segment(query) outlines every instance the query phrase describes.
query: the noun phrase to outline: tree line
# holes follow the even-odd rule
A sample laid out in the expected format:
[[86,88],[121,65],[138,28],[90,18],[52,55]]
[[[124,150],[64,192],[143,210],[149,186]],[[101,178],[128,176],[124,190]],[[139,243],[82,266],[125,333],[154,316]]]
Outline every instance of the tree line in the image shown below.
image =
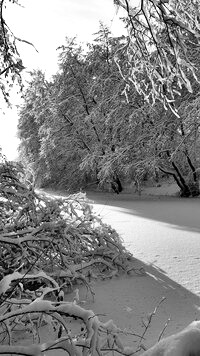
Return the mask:
[[[199,84],[190,76],[194,92],[190,93],[186,88],[181,87],[181,96],[177,93],[173,102],[174,110],[166,110],[161,101],[157,100],[153,106],[145,100],[145,96],[132,85],[127,89],[128,83],[123,75],[127,70],[127,53],[122,49],[127,40],[125,36],[113,37],[106,26],[100,24],[99,30],[93,43],[89,43],[85,49],[74,39],[66,38],[66,43],[59,48],[59,70],[50,81],[46,79],[44,73],[39,70],[31,72],[31,79],[25,93],[25,99],[20,111],[20,116],[18,128],[21,142],[19,150],[21,159],[29,169],[37,186],[49,186],[65,188],[73,191],[94,183],[103,188],[110,186],[117,193],[122,191],[124,183],[141,182],[149,177],[154,177],[156,181],[162,173],[173,177],[178,185],[182,196],[199,195],[199,122],[198,118]],[[198,67],[198,49],[193,41],[189,41],[187,45]],[[146,72],[146,82],[149,77]]]

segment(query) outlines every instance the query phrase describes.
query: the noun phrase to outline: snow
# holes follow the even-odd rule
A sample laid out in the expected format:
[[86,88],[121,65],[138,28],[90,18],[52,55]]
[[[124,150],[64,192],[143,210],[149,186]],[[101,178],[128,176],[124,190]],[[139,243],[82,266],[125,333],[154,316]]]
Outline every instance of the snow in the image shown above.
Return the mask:
[[[107,223],[111,224],[122,236],[127,247],[133,254],[135,258],[134,264],[136,268],[144,267],[146,271],[146,276],[135,275],[131,276],[115,277],[110,280],[100,281],[93,281],[92,287],[95,293],[94,301],[88,297],[86,288],[79,288],[79,302],[84,301],[83,307],[94,312],[103,323],[111,319],[122,330],[126,330],[126,335],[120,337],[124,345],[136,349],[140,339],[132,334],[142,335],[144,331],[143,321],[146,322],[158,303],[165,297],[152,320],[151,325],[143,341],[144,346],[148,349],[157,343],[158,338],[166,323],[169,323],[164,333],[164,337],[170,336],[167,342],[161,341],[162,348],[157,347],[145,354],[151,356],[159,355],[168,356],[168,346],[173,348],[176,340],[177,350],[169,356],[189,356],[185,353],[179,353],[186,350],[185,339],[188,346],[194,334],[195,339],[191,346],[198,346],[196,341],[199,337],[199,331],[187,327],[192,321],[200,319],[200,266],[199,262],[200,256],[200,203],[199,198],[191,199],[182,199],[175,197],[156,195],[150,196],[144,194],[140,197],[128,194],[115,195],[95,192],[87,195],[94,203],[94,209],[103,219]],[[74,293],[64,296],[67,301],[73,301]],[[49,338],[49,334],[43,329],[43,339]],[[168,185],[165,192],[171,193]],[[58,351],[56,356],[64,354]],[[151,189],[149,194],[153,194]],[[49,356],[53,353],[48,352]],[[188,329],[182,332],[184,328]]]
[[[154,266],[160,269],[172,279],[194,293],[200,296],[200,210],[200,202],[199,198],[193,199],[184,199],[173,197],[165,197],[154,199],[146,196],[142,199],[132,197],[132,199],[125,195],[117,197],[110,195],[97,194],[94,206],[94,210],[102,217],[104,222],[113,226],[123,238],[126,246],[136,258],[146,263]],[[89,195],[90,199],[93,197]]]
[[159,334],[167,320],[171,318],[169,324],[164,334],[166,336],[180,331],[195,319],[200,319],[200,265],[199,261],[200,257],[200,203],[199,198],[191,199],[182,199],[177,197],[149,195],[138,197],[131,194],[123,194],[118,196],[111,194],[91,193],[87,195],[94,203],[94,210],[102,217],[104,222],[113,226],[123,238],[125,245],[133,254],[136,259],[135,263],[137,267],[144,266],[147,273],[147,277],[132,277],[131,280],[126,278],[111,281],[106,285],[95,288],[97,296],[92,310],[106,313],[109,318],[113,318],[116,324],[123,328],[134,329],[141,333],[141,318],[147,316],[151,312],[162,296],[166,296],[166,301],[159,309],[146,338],[145,345],[148,349],[157,342]]
[[160,356],[158,355],[167,356],[180,356],[199,355],[200,349],[200,322],[198,321],[192,323],[182,331],[165,339],[160,341],[157,345],[146,351],[142,356]]

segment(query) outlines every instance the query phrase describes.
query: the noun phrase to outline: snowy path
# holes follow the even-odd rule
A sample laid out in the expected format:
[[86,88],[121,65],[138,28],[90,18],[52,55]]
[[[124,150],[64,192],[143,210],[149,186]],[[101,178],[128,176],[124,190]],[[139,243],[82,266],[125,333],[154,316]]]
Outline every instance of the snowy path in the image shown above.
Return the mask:
[[104,221],[109,224],[118,231],[123,238],[126,245],[136,258],[153,265],[157,267],[170,278],[196,294],[200,295],[200,199],[161,198],[151,199],[134,200],[124,194],[120,197],[109,194],[95,194],[89,194],[89,198],[95,202],[94,207],[95,211],[100,214]]

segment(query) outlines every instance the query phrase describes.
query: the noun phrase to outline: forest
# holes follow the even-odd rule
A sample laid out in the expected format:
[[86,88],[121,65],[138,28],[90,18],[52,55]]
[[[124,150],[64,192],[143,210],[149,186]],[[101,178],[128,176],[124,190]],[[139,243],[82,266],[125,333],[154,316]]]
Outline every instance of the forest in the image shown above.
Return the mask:
[[[138,6],[134,7],[131,0],[114,0],[115,5],[124,11],[123,21],[128,35],[114,37],[107,26],[101,22],[93,43],[83,45],[75,38],[66,38],[65,43],[57,49],[59,56],[59,70],[48,80],[40,69],[29,72],[29,84],[23,85],[23,60],[18,53],[17,44],[19,40],[11,30],[4,17],[5,0],[0,0],[0,87],[3,100],[11,105],[9,92],[16,84],[23,96],[23,103],[19,110],[18,136],[20,141],[18,162],[10,162],[0,152],[0,354],[37,355],[47,355],[49,351],[61,349],[68,355],[131,355],[135,354],[156,355],[157,350],[148,352],[142,342],[145,334],[157,309],[150,315],[143,334],[136,345],[127,348],[123,341],[123,332],[110,320],[102,322],[99,317],[80,303],[79,286],[86,287],[88,298],[94,299],[91,280],[107,280],[120,276],[145,275],[145,270],[135,268],[134,258],[124,246],[122,240],[115,230],[101,221],[94,213],[83,191],[94,186],[106,191],[110,190],[118,194],[122,192],[126,184],[142,184],[150,179],[158,182],[161,177],[172,177],[178,186],[180,197],[194,197],[200,194],[199,180],[200,160],[199,120],[200,100],[200,53],[199,49],[200,27],[200,4],[194,0],[141,0]],[[52,198],[38,190],[42,188],[64,189],[69,195],[64,199]],[[52,337],[46,342],[42,341],[41,330],[50,324]],[[19,332],[25,335],[28,345],[17,343],[17,336]],[[65,302],[65,295],[74,291],[75,295],[73,302]],[[19,1],[13,0],[13,6],[17,6]],[[29,47],[35,45],[24,40]],[[69,324],[73,326],[73,332],[69,331]]]

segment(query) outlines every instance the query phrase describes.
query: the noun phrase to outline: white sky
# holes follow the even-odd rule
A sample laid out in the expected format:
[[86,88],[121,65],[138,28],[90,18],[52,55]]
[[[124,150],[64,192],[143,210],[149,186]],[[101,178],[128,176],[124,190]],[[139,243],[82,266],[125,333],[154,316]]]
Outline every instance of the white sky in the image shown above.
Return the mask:
[[[93,38],[92,34],[98,31],[100,19],[109,27],[115,36],[124,33],[123,24],[119,19],[113,4],[113,0],[20,0],[24,8],[14,5],[7,1],[7,7],[4,13],[7,23],[16,36],[33,43],[39,52],[38,54],[30,45],[19,43],[18,47],[24,64],[27,70],[35,68],[40,68],[45,71],[48,76],[56,72],[57,68],[57,55],[56,48],[60,45],[64,44],[66,36],[71,37],[77,36],[78,40],[82,42],[90,42]],[[18,140],[16,137],[17,119],[17,112],[14,106],[12,110],[8,110],[0,111],[0,145],[3,149],[3,153],[11,160],[17,157],[17,150]],[[14,99],[15,104],[21,102],[19,98],[15,96]]]

